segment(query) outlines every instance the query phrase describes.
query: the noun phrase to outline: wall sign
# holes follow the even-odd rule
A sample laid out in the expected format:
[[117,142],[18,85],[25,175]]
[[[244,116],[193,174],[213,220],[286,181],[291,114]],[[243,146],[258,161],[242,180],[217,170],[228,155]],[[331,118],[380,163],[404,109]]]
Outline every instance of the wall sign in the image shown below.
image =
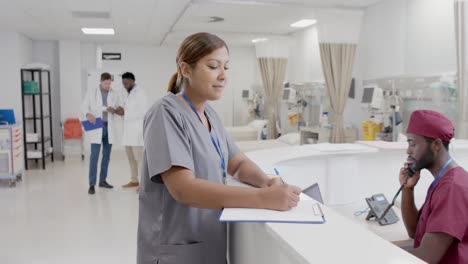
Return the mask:
[[102,53],[102,60],[121,60],[121,53]]

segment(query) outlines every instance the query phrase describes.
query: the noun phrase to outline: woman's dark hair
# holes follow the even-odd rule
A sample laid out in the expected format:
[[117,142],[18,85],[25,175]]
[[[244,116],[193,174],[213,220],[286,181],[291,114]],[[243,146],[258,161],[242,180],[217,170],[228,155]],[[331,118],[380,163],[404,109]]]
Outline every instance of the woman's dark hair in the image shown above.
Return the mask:
[[176,94],[180,92],[184,81],[180,68],[180,63],[184,62],[188,64],[194,68],[198,61],[207,55],[220,48],[226,47],[228,49],[227,45],[222,39],[215,35],[208,33],[197,33],[188,37],[184,40],[179,48],[176,59],[177,68],[177,72],[171,77],[169,82],[167,91]]

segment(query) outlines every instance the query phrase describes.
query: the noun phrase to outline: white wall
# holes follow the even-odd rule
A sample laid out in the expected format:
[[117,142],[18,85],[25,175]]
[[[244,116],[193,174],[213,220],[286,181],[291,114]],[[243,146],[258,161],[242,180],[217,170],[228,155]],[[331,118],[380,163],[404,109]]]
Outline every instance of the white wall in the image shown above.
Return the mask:
[[360,10],[331,9],[325,9],[317,12],[316,18],[317,18],[318,35],[320,42],[331,43],[358,43],[362,19],[364,12]]
[[359,47],[359,74],[361,78],[368,79],[401,75],[430,75],[456,71],[456,58],[454,24],[453,2],[444,0],[386,0],[367,9],[365,14]]
[[407,8],[407,17],[408,22],[407,26],[406,73],[413,75],[425,75],[438,74],[457,71],[456,61],[455,30],[454,15],[454,5],[453,1],[441,0],[409,0]]
[[[348,100],[345,112],[345,122],[360,128],[363,120],[367,119],[369,114],[361,108],[360,101],[362,94],[362,80],[403,75],[430,75],[451,72],[456,72],[456,57],[453,9],[453,2],[444,0],[385,0],[366,9],[361,27],[354,72],[356,79],[355,99]],[[318,34],[315,26],[292,35],[295,40],[290,56],[289,80],[294,81],[323,79],[318,44],[318,39],[323,38],[323,34]],[[321,15],[320,21],[327,24],[333,17],[326,13]],[[335,34],[333,38],[337,38],[341,35],[346,36],[347,28],[341,27],[341,34]],[[327,31],[334,27],[325,27]],[[317,47],[315,51],[309,47]],[[324,29],[321,25],[320,30]]]
[[[88,83],[88,72],[91,71],[98,71],[96,70],[95,70],[97,66],[97,57],[96,46],[95,44],[87,43],[80,43],[81,63],[80,69],[81,71],[81,88],[82,98],[84,98],[87,89]],[[98,85],[99,83],[98,82],[94,85]]]
[[[286,81],[293,82],[301,82],[322,81],[324,80],[321,62],[318,35],[318,30],[316,26],[312,26],[292,34],[292,40],[289,52],[288,64]],[[281,100],[280,109],[280,120],[282,133],[284,134],[292,132],[297,132],[297,127],[291,127],[288,117],[289,111],[288,104]],[[309,107],[304,110],[304,118],[309,121]],[[291,111],[296,111],[294,107]]]
[[364,15],[357,49],[354,73],[355,80],[355,99],[348,99],[344,115],[345,122],[351,124],[361,130],[361,122],[369,118],[369,113],[361,107],[360,103],[362,96],[362,80],[382,77],[400,75],[405,73],[405,66],[407,19],[407,15],[406,10],[407,0],[387,0],[367,9]]
[[[297,82],[316,81],[323,81],[324,79],[320,55],[319,40],[322,42],[332,42],[336,43],[345,42],[356,42],[359,38],[359,34],[363,13],[356,11],[324,11],[319,13],[317,18],[319,22],[317,26],[307,28],[292,35],[294,41],[290,53],[288,74],[289,72],[289,81]],[[296,128],[291,128],[288,121],[287,114],[287,105],[283,102],[281,112],[281,116],[283,133],[285,133],[298,130]],[[345,110],[345,124],[353,123],[353,114],[349,114]],[[347,108],[355,108],[357,100],[351,99],[347,103]],[[305,108],[305,116],[307,119],[307,113],[311,109]],[[355,70],[357,67],[355,63]]]
[[4,32],[0,32],[0,59],[0,71],[4,77],[2,81],[2,87],[0,88],[2,92],[2,96],[0,96],[0,108],[14,108],[16,119],[20,119],[22,115],[21,104],[21,88],[18,65],[19,65],[19,60],[16,49],[17,37],[17,33]]
[[[122,61],[103,61],[102,66],[104,70],[121,73],[129,71],[135,74],[136,78],[136,82],[140,87],[144,89],[148,96],[151,103],[153,103],[162,97],[166,94],[168,82],[170,78],[176,71],[175,57],[177,52],[176,47],[160,47],[141,45],[102,45],[103,52],[122,52]],[[114,87],[123,87],[121,83],[113,83]]]
[[289,63],[289,81],[298,82],[304,82],[324,80],[321,62],[317,28],[315,27],[310,27],[302,31],[293,34],[293,44],[290,50]]
[[[170,78],[176,71],[176,67],[175,60],[178,47],[159,47],[143,45],[111,45],[107,44],[101,46],[103,52],[118,52],[122,53],[122,60],[118,61],[103,61],[102,69],[98,71],[107,71],[121,74],[126,71],[134,72],[136,78],[136,83],[145,90],[152,104],[166,94],[168,82]],[[218,113],[226,126],[237,125],[242,125],[247,123],[247,114],[246,105],[240,98],[242,89],[248,89],[255,84],[259,85],[259,71],[256,63],[254,47],[250,48],[230,48],[230,66],[227,86],[224,94],[221,100],[211,103]],[[92,71],[96,71],[96,52],[97,44],[81,43],[81,69],[83,72]],[[123,84],[115,82],[112,86],[121,88]],[[86,76],[82,77],[81,82],[86,85]]]
[[[21,34],[13,32],[2,32],[0,35],[0,61],[0,69],[3,79],[2,96],[0,96],[0,108],[14,108],[17,122],[22,122],[22,103],[21,92],[20,69],[27,64],[34,62],[40,62],[50,65],[51,77],[52,115],[54,139],[54,148],[55,152],[61,151],[60,128],[60,100],[59,77],[58,52],[58,43],[53,41],[33,41],[27,37]],[[26,113],[30,113],[32,108],[31,105],[31,97],[25,97],[25,104]],[[44,129],[44,134],[49,134],[48,123],[46,123]],[[28,131],[32,131],[32,123],[29,122]],[[47,98],[43,97],[45,105],[48,103]],[[45,109],[46,113],[48,113],[48,109]],[[39,103],[36,108],[39,109]]]
[[61,100],[61,117],[64,121],[67,118],[74,118],[81,117],[80,112],[80,107],[82,95],[81,57],[81,53],[80,42],[72,41],[59,41],[59,56]]
[[232,113],[233,119],[232,125],[237,126],[246,125],[249,121],[249,106],[246,100],[242,99],[242,90],[248,90],[253,91],[253,86],[263,87],[260,74],[260,71],[256,57],[254,47],[248,47],[244,48],[230,48],[230,56],[229,77],[226,91],[223,97],[229,96],[233,98],[231,106],[231,110],[226,112]]
[[32,58],[32,40],[29,38],[21,34],[18,34],[18,45],[19,59],[20,67],[21,67],[31,62]]
[[22,105],[20,71],[21,67],[30,62],[32,58],[32,41],[23,35],[13,32],[0,32],[0,71],[2,74],[2,88],[0,88],[2,92],[2,96],[0,96],[0,108],[14,109],[17,122],[22,122]]
[[456,71],[456,59],[453,2],[444,0],[385,0],[367,9],[365,13],[358,50],[359,72],[360,77],[367,79],[400,75],[430,75]]
[[366,10],[361,31],[361,35],[358,47],[356,75],[357,79],[356,86],[356,99],[349,103],[345,111],[345,120],[360,128],[360,122],[369,118],[369,114],[360,107],[359,101],[362,96],[362,80],[396,76],[402,75],[423,76],[452,72],[456,72],[456,57],[454,25],[453,2],[444,0],[384,0]]
[[387,0],[366,10],[363,20],[360,40],[358,44],[357,55],[357,74],[363,78],[375,78],[385,76],[391,76],[405,74],[406,33],[407,29],[407,17],[406,6],[407,0]]

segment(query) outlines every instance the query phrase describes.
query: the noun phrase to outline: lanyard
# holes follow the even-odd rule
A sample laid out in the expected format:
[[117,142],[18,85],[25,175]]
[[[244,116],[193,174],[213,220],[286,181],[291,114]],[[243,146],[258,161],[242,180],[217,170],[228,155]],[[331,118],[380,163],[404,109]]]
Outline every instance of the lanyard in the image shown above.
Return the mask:
[[[226,178],[226,166],[224,156],[222,152],[221,146],[219,141],[219,137],[218,137],[214,127],[207,113],[205,111],[205,117],[206,115],[207,119],[211,126],[212,131],[213,130],[216,137],[216,142],[210,132],[210,137],[211,141],[217,152],[221,160],[221,166],[223,173],[223,181],[225,184]],[[200,116],[194,106],[183,92],[180,92],[181,95],[196,115],[201,123],[203,124],[203,122]]]
[[444,165],[433,182],[432,183],[429,189],[428,194],[429,195],[433,189],[434,189],[441,177],[444,172],[448,166],[448,165],[452,163],[452,159],[449,159]]

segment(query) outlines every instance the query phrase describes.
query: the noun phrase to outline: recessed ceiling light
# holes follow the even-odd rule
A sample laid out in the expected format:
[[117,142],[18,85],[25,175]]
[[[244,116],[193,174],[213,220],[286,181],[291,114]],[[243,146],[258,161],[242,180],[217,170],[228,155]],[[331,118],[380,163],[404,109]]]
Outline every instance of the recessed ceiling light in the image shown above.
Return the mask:
[[221,17],[213,16],[209,17],[209,18],[208,22],[211,23],[223,22],[225,19]]
[[316,23],[318,21],[314,19],[303,19],[289,25],[292,27],[301,28],[307,27]]
[[267,41],[269,39],[265,38],[255,38],[257,39],[252,39],[252,43],[263,42]]
[[90,11],[72,11],[71,13],[73,18],[82,19],[110,19],[111,17],[110,13],[108,12]]
[[114,35],[115,33],[113,28],[83,28],[81,29],[84,34],[99,35]]

